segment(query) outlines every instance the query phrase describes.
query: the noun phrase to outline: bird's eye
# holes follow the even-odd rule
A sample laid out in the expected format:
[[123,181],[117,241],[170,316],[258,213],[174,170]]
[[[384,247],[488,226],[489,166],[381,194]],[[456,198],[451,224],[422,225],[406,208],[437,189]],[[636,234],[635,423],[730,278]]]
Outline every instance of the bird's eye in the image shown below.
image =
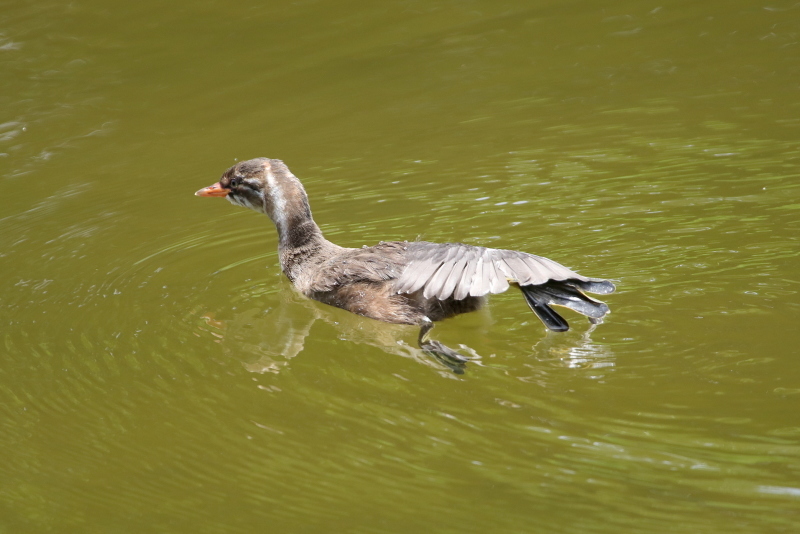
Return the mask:
[[230,183],[230,187],[238,187],[238,184],[239,186],[241,180],[237,177],[236,177],[232,179]]

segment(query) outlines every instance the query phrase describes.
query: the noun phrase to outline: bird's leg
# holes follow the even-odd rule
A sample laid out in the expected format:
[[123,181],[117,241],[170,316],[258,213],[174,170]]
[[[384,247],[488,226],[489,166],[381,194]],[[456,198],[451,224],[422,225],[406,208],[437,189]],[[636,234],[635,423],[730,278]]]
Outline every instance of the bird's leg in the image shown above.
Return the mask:
[[429,332],[434,327],[434,323],[426,317],[423,320],[419,334],[418,343],[421,349],[457,374],[464,374],[465,364],[469,359],[450,348],[435,340],[429,339]]

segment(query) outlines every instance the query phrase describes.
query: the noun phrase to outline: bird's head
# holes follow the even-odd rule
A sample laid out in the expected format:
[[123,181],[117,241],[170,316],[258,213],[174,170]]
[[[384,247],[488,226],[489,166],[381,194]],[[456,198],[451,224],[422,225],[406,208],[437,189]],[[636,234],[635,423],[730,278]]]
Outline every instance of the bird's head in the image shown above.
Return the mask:
[[282,161],[275,159],[257,158],[240,162],[226,170],[218,182],[196,192],[195,195],[205,197],[224,197],[233,204],[249,208],[269,216],[278,227],[279,231],[287,229],[290,222],[299,220],[312,219],[305,190],[299,180],[293,175]]
[[249,208],[261,213],[269,214],[268,207],[269,192],[270,186],[268,176],[271,172],[271,160],[263,157],[251,160],[240,162],[226,170],[218,182],[196,192],[195,195],[206,197],[224,197],[233,204]]

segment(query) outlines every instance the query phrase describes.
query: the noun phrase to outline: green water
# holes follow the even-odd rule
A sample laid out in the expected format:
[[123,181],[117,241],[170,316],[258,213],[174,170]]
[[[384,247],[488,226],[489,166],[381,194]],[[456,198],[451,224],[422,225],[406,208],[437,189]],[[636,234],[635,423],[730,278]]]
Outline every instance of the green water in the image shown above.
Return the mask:
[[[146,0],[128,6],[96,2],[3,2],[0,11],[0,532],[342,532],[787,533],[800,531],[800,72],[800,4],[784,1],[762,4],[737,0],[698,2],[408,2],[159,3]],[[574,314],[568,334],[547,334],[516,292],[495,296],[488,310],[442,322],[433,336],[474,357],[465,375],[454,375],[416,349],[416,328],[381,324],[300,298],[279,272],[274,229],[266,218],[219,200],[192,196],[237,160],[260,156],[283,159],[304,183],[325,236],[345,247],[417,237],[523,250],[552,258],[586,275],[614,279],[619,291],[606,299],[613,313],[596,329]]]

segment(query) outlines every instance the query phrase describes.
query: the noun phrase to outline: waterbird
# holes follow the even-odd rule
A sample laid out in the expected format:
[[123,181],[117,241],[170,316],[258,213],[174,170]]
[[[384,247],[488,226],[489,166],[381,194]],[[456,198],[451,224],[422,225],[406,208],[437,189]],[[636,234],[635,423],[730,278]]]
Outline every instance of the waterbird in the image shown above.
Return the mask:
[[592,324],[598,324],[609,311],[607,304],[589,297],[586,293],[611,294],[616,288],[609,280],[585,277],[550,259],[519,251],[490,248],[459,243],[434,243],[422,241],[391,241],[361,248],[343,248],[327,240],[312,217],[307,194],[300,181],[280,159],[256,158],[235,164],[224,172],[218,182],[197,191],[195,195],[203,197],[224,197],[231,203],[267,215],[276,227],[279,239],[278,250],[282,271],[296,288],[306,297],[380,321],[420,326],[418,344],[422,350],[460,373],[467,358],[429,336],[433,323],[459,314],[477,310],[485,304],[487,295],[504,292],[512,285],[519,288],[528,306],[548,329],[559,332],[569,330],[569,323],[550,306],[566,307],[586,316]]

